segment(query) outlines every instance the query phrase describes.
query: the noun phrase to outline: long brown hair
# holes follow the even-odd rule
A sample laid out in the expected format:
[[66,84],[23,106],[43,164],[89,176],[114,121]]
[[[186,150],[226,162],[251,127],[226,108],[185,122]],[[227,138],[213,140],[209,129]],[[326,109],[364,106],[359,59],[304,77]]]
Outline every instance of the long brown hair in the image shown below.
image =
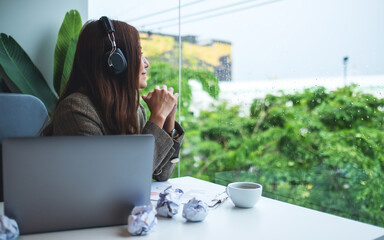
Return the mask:
[[[141,59],[141,51],[139,35],[138,31],[132,26],[124,22],[112,20],[112,23],[115,29],[116,46],[121,49],[127,61],[127,70],[118,75],[112,74],[108,68],[107,63],[107,54],[111,49],[111,43],[101,21],[89,21],[83,27],[79,36],[72,69],[67,85],[58,100],[56,106],[64,99],[71,94],[76,92],[80,92],[88,96],[96,108],[100,117],[108,131],[112,134],[135,134],[140,133],[137,116],[137,111],[139,104],[139,88],[138,84]],[[52,135],[52,122],[43,130],[42,135]]]

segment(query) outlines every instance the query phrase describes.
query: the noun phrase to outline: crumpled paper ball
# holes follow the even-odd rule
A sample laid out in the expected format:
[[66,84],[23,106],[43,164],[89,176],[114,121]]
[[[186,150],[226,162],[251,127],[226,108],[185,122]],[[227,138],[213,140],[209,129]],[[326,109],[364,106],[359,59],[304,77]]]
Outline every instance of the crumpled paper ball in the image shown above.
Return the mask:
[[162,193],[159,194],[159,200],[157,201],[157,205],[156,209],[159,216],[166,217],[171,217],[177,214],[180,204],[180,200],[181,196],[185,193],[180,189],[176,188],[177,189],[173,189],[172,186],[167,187]]
[[0,240],[11,240],[16,239],[19,235],[19,229],[17,224],[15,220],[11,219],[4,215],[0,215]]
[[149,205],[142,206],[138,206],[134,208],[128,218],[128,231],[133,235],[146,235],[157,223],[156,211],[154,209],[151,203],[147,204]]
[[193,198],[187,202],[184,206],[182,215],[187,221],[196,222],[203,221],[208,214],[208,205],[204,202],[195,198]]

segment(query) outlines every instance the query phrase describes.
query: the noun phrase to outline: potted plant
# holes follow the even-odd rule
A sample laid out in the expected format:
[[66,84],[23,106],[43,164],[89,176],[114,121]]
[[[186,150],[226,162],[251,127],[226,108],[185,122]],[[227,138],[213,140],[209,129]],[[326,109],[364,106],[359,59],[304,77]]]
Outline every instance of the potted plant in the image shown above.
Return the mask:
[[66,14],[59,31],[54,56],[54,77],[53,75],[54,91],[49,87],[46,80],[27,54],[14,38],[3,33],[0,34],[0,92],[8,92],[28,94],[35,96],[41,100],[51,114],[58,96],[60,94],[68,79],[71,71],[77,42],[80,31],[82,27],[82,21],[78,10],[70,10]]

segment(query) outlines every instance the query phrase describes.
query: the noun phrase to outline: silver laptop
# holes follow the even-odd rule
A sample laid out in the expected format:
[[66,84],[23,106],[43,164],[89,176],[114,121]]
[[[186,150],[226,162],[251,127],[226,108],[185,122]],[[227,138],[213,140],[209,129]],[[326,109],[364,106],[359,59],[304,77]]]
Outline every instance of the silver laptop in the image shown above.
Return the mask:
[[152,178],[154,139],[152,135],[119,136],[106,136],[46,137],[20,138],[7,139],[2,142],[3,154],[4,202],[4,213],[18,223],[21,234],[85,228],[127,224],[127,218],[134,206],[149,204]]

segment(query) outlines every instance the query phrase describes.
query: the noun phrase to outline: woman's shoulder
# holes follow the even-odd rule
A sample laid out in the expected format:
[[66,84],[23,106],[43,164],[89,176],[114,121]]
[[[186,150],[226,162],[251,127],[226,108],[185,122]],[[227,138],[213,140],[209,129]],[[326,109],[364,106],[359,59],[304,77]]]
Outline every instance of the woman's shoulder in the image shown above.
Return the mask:
[[88,96],[84,94],[79,92],[76,92],[71,94],[62,100],[63,103],[75,102],[87,104],[92,104],[92,103]]
[[98,114],[90,99],[84,94],[80,93],[72,93],[61,101],[58,105],[54,113],[53,120],[53,124],[55,131],[56,135],[102,135],[104,130],[103,126]]
[[93,115],[93,114],[97,115],[97,112],[94,106],[88,96],[82,93],[78,92],[71,94],[65,98],[59,103],[55,112],[58,114],[63,113],[75,113],[73,112],[89,115]]

